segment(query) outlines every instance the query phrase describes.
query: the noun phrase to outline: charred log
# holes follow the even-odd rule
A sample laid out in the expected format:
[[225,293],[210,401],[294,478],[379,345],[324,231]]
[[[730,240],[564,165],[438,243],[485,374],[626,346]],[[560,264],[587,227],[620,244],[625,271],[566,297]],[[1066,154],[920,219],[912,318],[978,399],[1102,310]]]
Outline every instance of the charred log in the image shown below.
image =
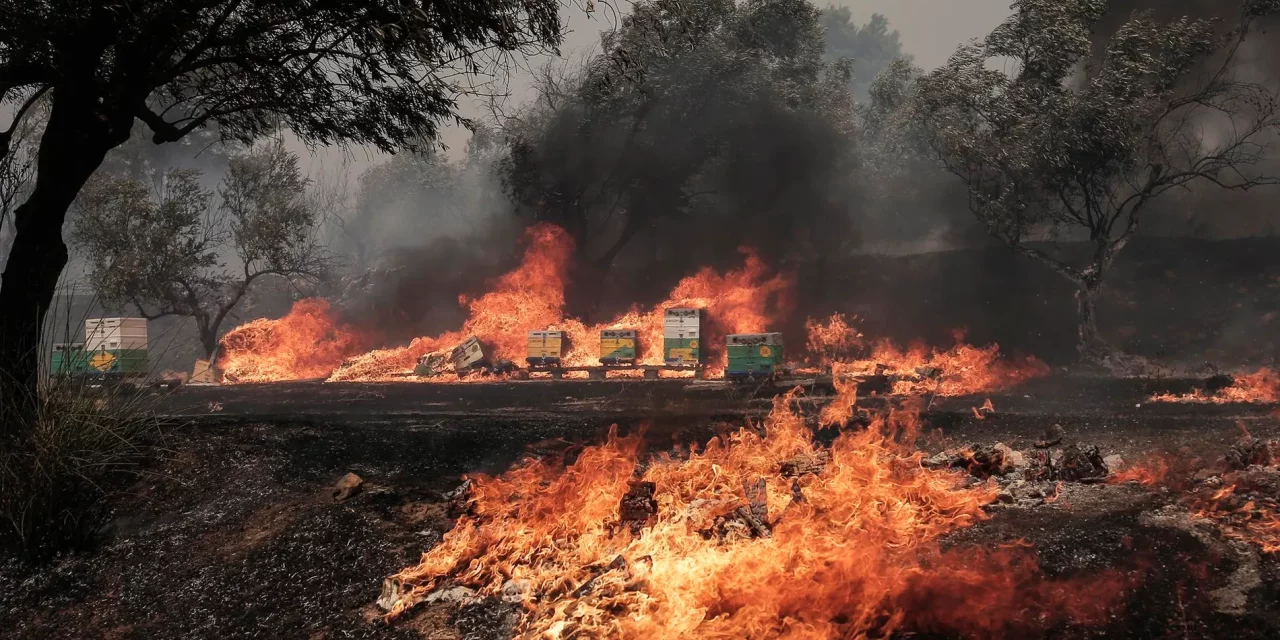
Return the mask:
[[816,475],[821,473],[830,460],[830,453],[826,450],[820,450],[813,453],[804,453],[783,461],[780,465],[780,472],[782,476],[792,478],[810,474]]
[[621,524],[629,528],[633,534],[639,534],[644,527],[648,525],[657,513],[656,486],[654,482],[638,481],[632,481],[629,485],[629,490],[622,498],[619,509]]
[[1060,461],[1055,465],[1057,479],[1066,481],[1085,482],[1091,482],[1102,481],[1108,474],[1108,470],[1097,446],[1090,446],[1082,448],[1073,443],[1064,449]]
[[1279,456],[1277,455],[1280,444],[1273,441],[1262,440],[1246,435],[1239,440],[1229,448],[1225,455],[1227,467],[1234,470],[1242,470],[1254,465],[1267,466],[1275,465]]

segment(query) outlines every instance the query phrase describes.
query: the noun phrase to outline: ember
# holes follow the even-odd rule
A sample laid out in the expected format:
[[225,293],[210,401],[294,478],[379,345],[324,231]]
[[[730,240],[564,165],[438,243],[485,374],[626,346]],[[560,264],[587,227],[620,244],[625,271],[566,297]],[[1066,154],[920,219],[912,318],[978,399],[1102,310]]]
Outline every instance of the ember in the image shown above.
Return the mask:
[[496,598],[520,582],[525,614],[517,630],[520,637],[818,638],[885,637],[897,631],[944,630],[965,635],[988,635],[1067,622],[1098,622],[1126,585],[1117,575],[1090,576],[1089,581],[1047,580],[1039,576],[1034,554],[1024,546],[942,551],[939,537],[987,518],[982,507],[996,498],[999,489],[987,482],[972,486],[963,473],[921,467],[921,454],[910,447],[919,427],[917,413],[900,410],[878,416],[870,429],[843,432],[828,449],[814,444],[803,416],[792,409],[795,392],[776,399],[762,434],[746,428],[680,458],[662,453],[641,467],[639,438],[611,435],[604,445],[586,448],[569,467],[535,459],[499,477],[474,477],[474,515],[461,518],[440,544],[388,582],[390,616],[396,616],[441,588],[459,584]]

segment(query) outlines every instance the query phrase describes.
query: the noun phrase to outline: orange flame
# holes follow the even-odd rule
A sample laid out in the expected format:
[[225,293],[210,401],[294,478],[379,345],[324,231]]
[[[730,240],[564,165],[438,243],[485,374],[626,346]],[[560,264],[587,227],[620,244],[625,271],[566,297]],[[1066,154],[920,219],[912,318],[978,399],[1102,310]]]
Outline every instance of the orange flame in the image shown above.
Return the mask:
[[1280,508],[1272,497],[1263,502],[1241,495],[1236,484],[1230,484],[1216,491],[1211,495],[1193,502],[1197,517],[1209,519],[1217,523],[1226,536],[1259,545],[1264,553],[1280,552]]
[[850,356],[861,343],[862,336],[843,315],[836,314],[824,323],[810,322],[807,326],[811,357],[827,364],[840,362],[843,375],[867,376],[880,374],[902,378],[894,382],[893,393],[903,395],[926,393],[949,396],[967,395],[1004,389],[1050,373],[1049,367],[1032,356],[1019,360],[1001,359],[998,345],[976,347],[963,343],[963,332],[956,332],[956,345],[946,350],[931,349],[922,344],[914,344],[904,351],[887,340],[876,341],[869,355],[859,358]]
[[287,315],[278,319],[258,319],[235,328],[223,337],[220,344],[217,366],[226,382],[245,383],[326,377],[349,355],[365,348],[368,339],[352,328],[337,322],[331,313],[329,303],[320,299],[305,299],[295,303]]
[[1187,394],[1156,394],[1149,399],[1153,402],[1226,404],[1235,403],[1246,403],[1269,404],[1280,403],[1280,374],[1268,368],[1262,368],[1252,373],[1236,374],[1232,385],[1214,392],[1209,392],[1199,389]]
[[[569,344],[562,360],[564,366],[598,365],[599,330],[614,328],[638,329],[640,349],[637,360],[639,364],[662,365],[663,319],[666,308],[691,307],[705,310],[703,325],[704,360],[713,374],[724,365],[723,340],[727,333],[765,332],[787,309],[792,280],[784,275],[774,275],[752,250],[743,248],[744,266],[721,274],[708,267],[680,281],[665,301],[649,310],[634,309],[608,323],[591,326],[564,316],[565,294],[574,242],[565,230],[545,223],[528,228],[525,236],[526,250],[519,266],[496,280],[488,291],[478,297],[460,299],[469,309],[469,317],[459,330],[413,340],[410,344],[356,355],[352,349],[340,355],[355,356],[343,363],[343,357],[328,358],[326,371],[315,372],[321,367],[307,368],[307,377],[328,375],[330,381],[373,381],[408,376],[422,356],[455,346],[469,336],[478,337],[490,351],[490,357],[523,364],[528,331],[542,330],[564,330]],[[255,361],[273,356],[259,344],[238,342],[227,346],[244,368],[262,370],[257,380],[283,380],[301,378],[303,374],[273,362],[272,368]],[[302,336],[298,341],[305,344],[309,338]],[[227,381],[246,381],[229,377]]]
[[1112,473],[1106,481],[1110,484],[1119,484],[1134,482],[1144,486],[1153,486],[1163,484],[1170,475],[1170,465],[1163,457],[1154,457],[1147,460],[1139,462],[1127,468]]
[[[763,430],[744,429],[679,458],[663,453],[640,465],[641,439],[611,432],[606,444],[586,448],[569,467],[533,459],[499,477],[474,476],[471,510],[418,564],[392,577],[401,594],[390,610],[394,618],[442,584],[462,583],[490,596],[513,591],[524,601],[524,617],[517,631],[521,638],[846,638],[889,637],[897,630],[948,630],[965,635],[992,635],[1020,625],[1052,624],[1068,619],[1097,622],[1125,586],[1116,575],[1090,576],[1087,581],[1041,581],[1033,554],[1024,547],[942,551],[939,537],[985,518],[982,506],[997,496],[995,485],[968,487],[960,472],[923,469],[920,453],[906,445],[918,434],[918,413],[900,410],[877,418],[870,429],[844,432],[827,450],[814,444],[802,414],[791,409],[795,392],[776,398]],[[652,510],[639,526],[622,520],[620,505],[636,481],[652,483]],[[798,477],[787,478],[785,460],[800,458],[822,461]]]

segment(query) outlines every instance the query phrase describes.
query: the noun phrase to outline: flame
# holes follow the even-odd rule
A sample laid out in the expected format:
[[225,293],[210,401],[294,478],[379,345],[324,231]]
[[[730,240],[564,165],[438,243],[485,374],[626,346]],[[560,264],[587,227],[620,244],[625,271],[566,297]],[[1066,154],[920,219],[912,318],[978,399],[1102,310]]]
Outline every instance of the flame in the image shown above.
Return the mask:
[[862,336],[843,315],[835,314],[824,323],[810,322],[807,326],[810,357],[826,364],[840,362],[843,375],[865,376],[884,375],[900,378],[893,384],[893,393],[903,395],[930,393],[947,396],[959,396],[1001,390],[1050,373],[1048,366],[1034,357],[1019,359],[1001,359],[998,345],[977,347],[964,343],[964,332],[956,332],[956,345],[944,351],[915,343],[904,350],[885,339],[875,342],[869,355],[859,358],[850,356],[861,344]]
[[1172,394],[1166,393],[1153,395],[1149,400],[1153,402],[1196,403],[1226,404],[1233,403],[1246,403],[1269,404],[1280,403],[1280,374],[1268,368],[1262,368],[1252,373],[1236,374],[1232,385],[1210,393],[1200,389],[1186,394]]
[[329,303],[321,299],[304,299],[295,303],[287,315],[278,319],[258,319],[235,328],[221,339],[217,364],[225,382],[236,383],[267,382],[291,379],[324,378],[349,355],[366,347],[367,337],[347,325],[337,322],[331,312]]
[[1266,553],[1274,553],[1280,550],[1280,507],[1274,497],[1260,496],[1240,491],[1238,484],[1228,484],[1207,497],[1193,501],[1193,508],[1196,516],[1214,521],[1228,537],[1256,544]]
[[[659,454],[642,464],[639,436],[621,437],[612,429],[604,445],[588,447],[568,466],[532,459],[498,477],[474,476],[469,511],[419,563],[390,578],[398,594],[389,616],[396,617],[442,584],[462,583],[490,596],[515,593],[525,606],[517,633],[520,638],[889,638],[896,631],[949,631],[967,636],[991,636],[1017,627],[1100,621],[1126,585],[1118,574],[1092,575],[1086,580],[1045,581],[1040,577],[1034,554],[1022,544],[992,549],[941,549],[940,537],[986,518],[982,509],[999,492],[992,483],[969,487],[961,472],[923,469],[920,453],[908,445],[919,431],[918,413],[908,410],[879,415],[869,429],[843,432],[828,449],[814,444],[802,414],[794,410],[795,391],[777,398],[762,427],[744,429],[683,455]],[[635,487],[647,487],[651,508],[639,521],[622,519],[620,506]],[[787,475],[788,461],[807,460],[805,471]]]
[[526,236],[528,246],[520,266],[495,281],[490,291],[477,298],[464,301],[471,314],[460,330],[433,337],[420,337],[405,347],[375,351],[353,359],[332,374],[330,381],[371,381],[409,373],[421,356],[451,347],[469,336],[476,336],[492,350],[491,357],[523,363],[528,331],[564,330],[568,343],[561,366],[598,366],[599,331],[607,329],[637,329],[638,336],[637,364],[662,365],[663,323],[665,309],[679,307],[704,309],[702,340],[709,373],[714,376],[726,365],[724,349],[720,348],[726,334],[764,332],[786,311],[793,281],[785,275],[773,274],[751,248],[740,249],[744,257],[743,267],[721,274],[709,267],[681,280],[663,302],[648,310],[635,308],[607,323],[591,325],[564,316],[564,292],[573,246],[572,238],[557,226],[542,224],[531,227]]
[[1162,457],[1153,457],[1147,460],[1139,462],[1126,468],[1112,473],[1107,479],[1108,484],[1119,484],[1134,482],[1144,486],[1154,486],[1164,484],[1170,474],[1170,464]]

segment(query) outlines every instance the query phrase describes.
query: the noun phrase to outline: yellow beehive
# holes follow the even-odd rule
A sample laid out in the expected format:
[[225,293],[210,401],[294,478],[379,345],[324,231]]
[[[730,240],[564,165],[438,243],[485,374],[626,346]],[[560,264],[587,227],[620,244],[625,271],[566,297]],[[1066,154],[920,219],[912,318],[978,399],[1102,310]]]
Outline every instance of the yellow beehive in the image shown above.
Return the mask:
[[528,333],[527,361],[532,366],[552,366],[560,364],[564,346],[564,335],[562,331],[532,331]]

